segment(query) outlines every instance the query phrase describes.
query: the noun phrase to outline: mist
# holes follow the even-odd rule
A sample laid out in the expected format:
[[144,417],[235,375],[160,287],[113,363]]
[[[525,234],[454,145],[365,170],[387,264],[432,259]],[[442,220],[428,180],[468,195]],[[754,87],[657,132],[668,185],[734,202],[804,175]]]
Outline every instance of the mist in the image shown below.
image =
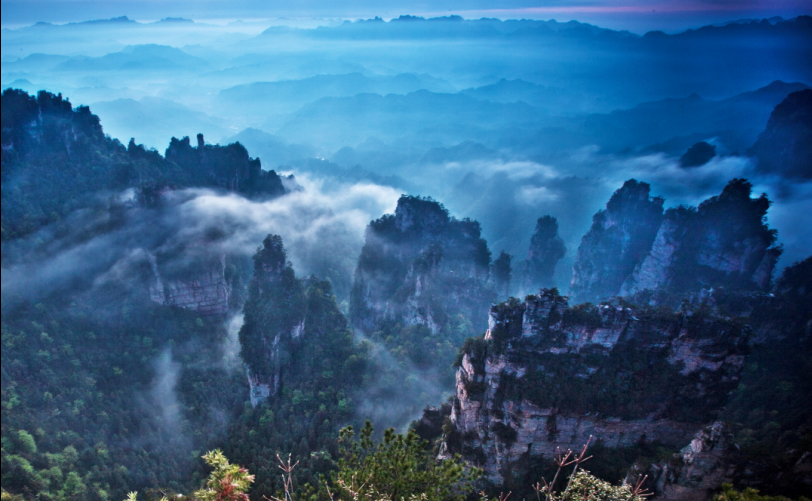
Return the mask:
[[63,238],[53,238],[52,229],[47,227],[27,239],[4,245],[4,254],[15,263],[5,268],[3,274],[4,308],[12,304],[14,297],[35,301],[42,296],[82,283],[91,288],[111,282],[121,283],[137,263],[146,261],[148,254],[166,254],[172,256],[173,266],[189,269],[197,248],[206,255],[229,254],[248,259],[267,233],[281,234],[292,251],[290,257],[298,274],[305,276],[313,274],[333,282],[336,292],[346,299],[366,225],[372,219],[393,208],[399,194],[391,188],[372,184],[330,185],[301,176],[297,180],[301,188],[280,198],[267,201],[253,201],[237,195],[197,189],[182,190],[168,194],[162,208],[150,209],[124,203],[123,212],[110,226],[111,212],[75,213],[69,223],[74,230]]

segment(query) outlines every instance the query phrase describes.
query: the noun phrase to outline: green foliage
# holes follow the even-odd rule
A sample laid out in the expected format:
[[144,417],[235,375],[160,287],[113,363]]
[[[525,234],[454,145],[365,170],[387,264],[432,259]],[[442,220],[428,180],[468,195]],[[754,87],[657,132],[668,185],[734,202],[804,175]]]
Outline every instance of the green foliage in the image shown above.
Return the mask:
[[634,494],[630,486],[626,485],[616,486],[599,479],[588,472],[583,470],[579,470],[572,476],[566,489],[562,493],[551,496],[551,501],[644,501],[642,496]]
[[563,316],[564,325],[576,325],[585,326],[592,329],[600,328],[602,324],[602,320],[597,307],[591,303],[587,302],[573,306],[566,311]]
[[760,467],[766,474],[766,481],[763,485],[764,491],[792,496],[811,492],[786,483],[786,475],[778,475],[783,471],[791,470],[804,452],[812,449],[812,380],[809,376],[812,371],[812,339],[809,335],[809,326],[812,321],[809,268],[812,260],[808,260],[787,268],[778,283],[778,294],[766,304],[758,304],[756,308],[743,305],[754,311],[749,320],[756,330],[770,332],[770,337],[755,347],[745,362],[739,384],[732,393],[722,417],[729,423],[744,458]]
[[18,438],[18,445],[21,453],[28,454],[33,454],[37,452],[36,444],[34,438],[31,434],[24,430],[20,430],[17,432]]
[[[161,487],[177,491],[192,486],[197,466],[191,451],[211,447],[222,437],[224,421],[232,421],[248,395],[244,375],[223,360],[221,348],[227,337],[221,320],[199,317],[193,312],[161,306],[128,290],[107,289],[89,293],[70,291],[33,305],[25,303],[3,309],[2,322],[2,463],[2,485],[9,492],[31,500],[56,501],[122,499],[129,490]],[[162,403],[153,396],[158,374],[156,362],[171,351],[171,362],[178,365],[177,378],[172,394],[176,397],[177,420],[165,421]],[[126,298],[128,315],[121,315],[122,297]]]
[[[736,491],[731,484],[726,483],[722,485],[722,492],[714,497],[714,501],[792,501],[791,499],[783,496],[775,496],[761,495],[758,490],[751,488],[747,488],[742,491]],[[797,501],[809,501],[808,498],[801,496]]]
[[195,492],[193,496],[201,501],[249,501],[246,492],[254,481],[254,475],[249,474],[245,468],[230,463],[220,450],[216,449],[205,454],[203,458],[208,465],[213,468],[204,488]]
[[[270,458],[291,454],[299,460],[296,485],[303,492],[317,485],[319,475],[328,473],[335,467],[332,459],[338,455],[337,432],[339,426],[350,421],[356,408],[355,397],[364,387],[370,356],[369,343],[357,343],[337,303],[330,283],[312,278],[298,279],[288,262],[281,238],[269,234],[254,257],[255,271],[244,308],[245,322],[240,332],[243,358],[254,376],[279,375],[278,392],[253,409],[249,405],[230,429],[224,445],[225,453],[256,474],[256,496],[273,496],[282,488],[277,466]],[[270,356],[266,346],[277,345],[278,351]]]
[[405,435],[395,433],[393,429],[386,430],[382,440],[376,445],[372,439],[373,428],[368,420],[356,439],[352,427],[342,428],[339,438],[341,456],[338,462],[338,469],[331,477],[332,488],[338,495],[339,499],[361,499],[372,493],[377,499],[398,500],[416,498],[432,501],[462,501],[474,488],[473,483],[481,474],[480,470],[467,468],[458,457],[441,461],[435,460],[427,442],[420,439],[416,432],[411,430]]

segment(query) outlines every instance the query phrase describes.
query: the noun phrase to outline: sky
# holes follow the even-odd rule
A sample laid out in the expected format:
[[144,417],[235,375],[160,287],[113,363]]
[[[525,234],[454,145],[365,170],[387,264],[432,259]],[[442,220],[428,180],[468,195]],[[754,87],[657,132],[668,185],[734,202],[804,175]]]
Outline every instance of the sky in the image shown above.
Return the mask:
[[236,19],[274,24],[300,24],[305,21],[327,22],[338,19],[358,19],[379,16],[386,19],[406,14],[430,17],[455,14],[468,18],[490,17],[504,19],[555,19],[559,21],[577,20],[608,28],[643,33],[652,30],[672,32],[740,19],[780,16],[786,18],[809,13],[812,8],[812,0],[489,0],[458,0],[441,2],[426,0],[409,1],[395,0],[352,0],[337,2],[330,0],[302,0],[295,2],[283,2],[279,0],[235,0],[228,2],[209,0],[183,0],[168,2],[157,0],[2,0],[2,26],[11,28],[40,22],[63,23],[115,17],[125,15],[135,20],[149,21],[169,17],[183,17],[203,21],[223,22]]

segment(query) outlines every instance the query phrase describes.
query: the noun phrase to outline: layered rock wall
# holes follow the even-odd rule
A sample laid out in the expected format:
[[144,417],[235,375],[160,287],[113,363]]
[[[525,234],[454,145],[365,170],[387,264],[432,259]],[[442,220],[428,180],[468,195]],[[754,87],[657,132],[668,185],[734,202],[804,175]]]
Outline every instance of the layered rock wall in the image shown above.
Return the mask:
[[450,419],[452,427],[445,436],[443,454],[460,453],[472,463],[483,468],[488,479],[498,485],[516,472],[521,459],[534,456],[553,457],[558,449],[579,448],[591,436],[609,447],[627,447],[644,440],[660,442],[678,448],[690,441],[696,432],[718,415],[738,381],[745,354],[749,329],[735,322],[693,314],[672,314],[634,309],[617,304],[569,307],[567,299],[550,290],[542,290],[538,295],[528,296],[525,302],[514,301],[494,306],[489,313],[489,329],[484,337],[466,344],[457,376],[457,386]]
[[228,313],[232,288],[225,275],[225,255],[220,255],[216,263],[201,269],[191,269],[184,278],[164,279],[160,272],[155,254],[150,254],[149,257],[155,281],[149,286],[149,293],[151,300],[159,304],[179,307],[196,311],[203,315],[224,315]]

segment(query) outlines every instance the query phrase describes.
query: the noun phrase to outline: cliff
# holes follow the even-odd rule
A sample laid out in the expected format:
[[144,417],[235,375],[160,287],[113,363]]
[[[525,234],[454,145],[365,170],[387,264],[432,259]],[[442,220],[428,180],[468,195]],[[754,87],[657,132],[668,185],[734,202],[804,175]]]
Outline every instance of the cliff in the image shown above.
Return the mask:
[[593,218],[593,223],[589,231],[583,237],[577,252],[570,289],[571,294],[581,301],[594,301],[607,297],[617,295],[624,281],[651,248],[663,219],[663,198],[649,196],[650,185],[632,179],[625,182],[623,186],[613,194],[604,210],[598,212]]
[[477,312],[484,310],[495,296],[487,285],[491,253],[482,237],[479,222],[466,219],[460,220],[453,218],[441,204],[430,199],[404,196],[399,199],[395,213],[371,222],[366,231],[365,242],[356,269],[351,297],[350,317],[355,325],[371,333],[381,322],[392,321],[405,325],[422,325],[435,335],[447,327],[455,315],[461,314],[468,319],[477,318]]
[[514,300],[491,307],[488,330],[484,337],[469,340],[461,351],[455,396],[443,444],[443,454],[460,453],[473,464],[483,468],[487,479],[497,484],[522,476],[532,458],[552,459],[558,449],[579,448],[592,435],[603,447],[626,448],[649,442],[659,443],[676,450],[690,442],[697,432],[717,418],[737,384],[748,347],[749,328],[742,323],[704,315],[701,310],[678,313],[628,307],[618,303],[569,307],[568,300],[553,290],[543,290],[537,295],[528,296],[524,302]]
[[748,154],[757,157],[758,168],[765,173],[773,173],[788,177],[808,179],[812,178],[812,90],[806,89],[789,94],[784,100],[774,108],[766,127],[752,147],[748,150]]
[[768,228],[763,221],[771,203],[765,195],[751,199],[752,185],[744,179],[734,179],[723,189],[722,193],[703,202],[696,208],[682,206],[661,212],[663,199],[648,199],[648,184],[629,181],[613,195],[606,209],[595,215],[592,227],[582,240],[573,270],[571,292],[579,301],[595,301],[613,296],[627,296],[644,293],[652,300],[664,302],[683,299],[686,294],[705,288],[724,287],[733,290],[768,291],[774,267],[782,249],[776,246],[776,231]]
[[566,250],[564,243],[558,233],[558,223],[555,217],[543,216],[538,219],[530,244],[527,255],[524,282],[524,289],[529,291],[538,289],[542,287],[552,287],[555,268],[559,260],[564,257]]
[[181,270],[164,256],[150,253],[148,257],[153,279],[148,286],[150,300],[159,304],[193,310],[205,316],[214,315],[222,316],[240,309],[244,283],[231,257],[224,254],[185,262]]

